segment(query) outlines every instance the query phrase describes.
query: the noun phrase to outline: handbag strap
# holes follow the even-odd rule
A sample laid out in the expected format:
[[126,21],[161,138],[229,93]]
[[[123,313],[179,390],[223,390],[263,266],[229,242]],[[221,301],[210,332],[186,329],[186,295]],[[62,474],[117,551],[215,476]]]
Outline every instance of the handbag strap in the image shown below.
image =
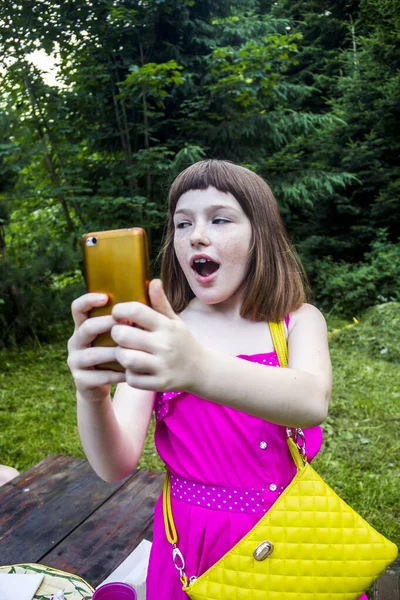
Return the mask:
[[170,487],[170,474],[168,469],[164,480],[163,499],[163,511],[164,523],[167,540],[173,547],[172,558],[174,565],[178,570],[180,574],[180,580],[183,585],[183,589],[187,588],[189,584],[189,580],[185,572],[185,561],[183,556],[177,545],[178,543],[178,537],[172,513]]
[[288,350],[284,327],[284,321],[278,322],[269,322],[270,331],[275,350],[277,355],[280,366],[285,368],[288,367]]
[[[165,531],[168,542],[172,544],[173,550],[173,560],[175,567],[180,571],[180,578],[185,590],[190,582],[185,573],[185,563],[183,555],[177,546],[178,541],[178,537],[172,513],[170,486],[170,475],[168,469],[166,475],[164,482],[163,505],[163,512]],[[288,350],[284,327],[284,321],[278,322],[269,322],[270,331],[275,350],[277,355],[280,367],[288,368]],[[298,470],[304,468],[306,462],[304,438],[304,435],[301,429],[297,429],[294,437],[290,428],[286,428],[287,436],[287,440],[290,452]],[[303,442],[301,446],[298,445],[297,440],[299,435]]]
[[172,514],[171,500],[170,487],[170,474],[168,470],[164,482],[163,505],[164,525],[165,525],[166,535],[168,542],[172,544],[176,544],[178,539],[177,533],[174,522]]
[[[291,427],[286,429],[288,447],[298,470],[303,468],[307,461],[305,441],[305,437],[302,429],[296,428],[293,434]],[[284,325],[284,321],[277,322],[269,322],[270,331],[275,350],[277,355],[280,367],[287,368],[288,366],[288,347],[285,334]],[[299,439],[301,440],[301,444],[299,443]]]

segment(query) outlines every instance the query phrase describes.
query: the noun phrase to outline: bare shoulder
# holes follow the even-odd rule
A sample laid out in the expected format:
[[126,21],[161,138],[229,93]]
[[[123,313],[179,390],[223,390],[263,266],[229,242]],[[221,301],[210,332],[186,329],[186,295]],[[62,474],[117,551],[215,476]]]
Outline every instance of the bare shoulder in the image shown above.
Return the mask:
[[331,365],[329,353],[328,334],[327,325],[324,317],[320,311],[314,306],[310,304],[303,304],[298,310],[291,313],[288,334],[289,358],[289,366],[312,373],[319,377],[324,383],[324,387],[329,395],[330,394],[331,384]]
[[327,333],[327,326],[325,318],[319,309],[313,305],[305,302],[299,309],[291,313],[290,314],[290,319],[288,333],[290,334],[296,328],[298,329],[311,326]]

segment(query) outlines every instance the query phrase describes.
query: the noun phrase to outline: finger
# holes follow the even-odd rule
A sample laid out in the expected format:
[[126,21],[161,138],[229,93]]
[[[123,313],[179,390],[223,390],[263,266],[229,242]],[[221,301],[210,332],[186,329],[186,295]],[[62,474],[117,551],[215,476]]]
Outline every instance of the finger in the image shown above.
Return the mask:
[[109,332],[115,324],[115,320],[109,315],[90,318],[83,322],[74,335],[76,348],[83,348],[89,346],[94,339],[100,334]]
[[80,351],[75,352],[68,358],[68,364],[71,369],[84,369],[93,367],[108,362],[112,362],[116,360],[115,353],[116,347],[90,347]]
[[117,321],[124,319],[131,323],[148,331],[153,331],[160,327],[166,323],[166,317],[145,304],[138,302],[127,302],[125,303],[119,303],[114,306],[112,310],[112,317]]
[[125,372],[121,372],[105,370],[80,370],[75,373],[74,376],[75,383],[77,388],[82,387],[89,389],[94,389],[103,385],[112,385],[124,382],[126,381],[126,377]]
[[88,319],[90,310],[95,307],[98,307],[106,305],[108,301],[108,297],[106,294],[88,293],[76,299],[72,302],[71,309],[72,314],[74,322],[76,327],[79,327],[84,321]]
[[144,352],[117,347],[115,355],[118,362],[127,370],[140,374],[154,374],[157,364],[157,360],[155,356]]
[[155,391],[163,391],[163,388],[159,380],[156,376],[136,373],[129,370],[125,372],[126,379],[126,383],[135,389]]
[[117,345],[125,348],[138,350],[151,353],[155,350],[154,344],[151,332],[134,327],[116,324],[111,328],[111,336]]
[[162,281],[159,279],[155,279],[150,282],[149,287],[149,296],[152,308],[170,319],[175,319],[178,317],[173,310],[169,301],[165,294],[163,287]]

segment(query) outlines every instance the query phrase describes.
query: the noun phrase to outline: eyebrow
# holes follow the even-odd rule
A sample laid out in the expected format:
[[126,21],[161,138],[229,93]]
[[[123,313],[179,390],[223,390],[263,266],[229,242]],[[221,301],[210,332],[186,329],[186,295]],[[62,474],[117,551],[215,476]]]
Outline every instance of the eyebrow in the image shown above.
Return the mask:
[[[211,212],[215,210],[225,209],[230,210],[237,212],[237,211],[236,207],[221,204],[219,205],[214,205],[210,206],[207,210],[207,212]],[[174,215],[181,214],[193,214],[193,212],[191,209],[187,208],[188,209],[179,209],[175,211]]]

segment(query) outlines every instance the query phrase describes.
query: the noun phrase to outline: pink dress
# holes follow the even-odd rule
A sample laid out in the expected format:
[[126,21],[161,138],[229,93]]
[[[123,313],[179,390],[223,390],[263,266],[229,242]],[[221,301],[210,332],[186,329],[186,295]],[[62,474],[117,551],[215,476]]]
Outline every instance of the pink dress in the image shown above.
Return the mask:
[[[185,559],[187,576],[199,576],[218,560],[249,531],[270,507],[295,474],[295,468],[285,440],[285,427],[273,424],[228,407],[216,404],[186,392],[157,393],[155,442],[159,454],[171,472],[171,492],[172,510],[179,540],[178,545]],[[161,497],[155,507],[154,534],[147,579],[147,600],[188,600],[188,596],[182,590],[179,574],[172,561],[172,547],[165,537]],[[313,459],[321,447],[322,435],[321,426],[304,429],[309,460]],[[266,354],[240,355],[241,359],[266,365],[279,367],[276,352]]]

